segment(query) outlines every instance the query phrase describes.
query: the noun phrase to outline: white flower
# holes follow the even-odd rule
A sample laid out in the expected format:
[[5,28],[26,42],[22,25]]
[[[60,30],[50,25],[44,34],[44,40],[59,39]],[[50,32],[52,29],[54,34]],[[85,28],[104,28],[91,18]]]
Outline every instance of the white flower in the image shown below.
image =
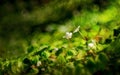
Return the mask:
[[54,48],[55,52],[56,51],[60,50],[58,48]]
[[37,63],[37,67],[38,67],[42,64],[41,61],[38,61]]
[[80,27],[79,25],[74,31],[73,33],[75,33],[79,31]]
[[88,47],[93,48],[95,46],[94,43],[90,43],[89,42]]
[[45,71],[45,68],[41,68],[42,71]]
[[88,47],[92,49],[96,49],[96,43],[93,39],[91,43],[88,43]]
[[68,39],[72,38],[72,32],[66,32],[65,36],[62,37]]

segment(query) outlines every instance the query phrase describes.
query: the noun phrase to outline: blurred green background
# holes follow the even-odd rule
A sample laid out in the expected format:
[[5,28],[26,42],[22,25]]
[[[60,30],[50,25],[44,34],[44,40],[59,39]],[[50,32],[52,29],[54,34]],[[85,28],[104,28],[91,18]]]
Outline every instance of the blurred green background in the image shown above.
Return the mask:
[[[95,25],[105,27],[112,29],[118,27],[120,23],[119,21],[120,19],[120,13],[119,15],[120,9],[120,1],[118,0],[0,0],[0,57],[3,58],[11,58],[20,56],[24,54],[29,46],[32,44],[34,44],[35,39],[39,39],[42,40],[38,43],[42,44],[47,43],[48,45],[51,41],[48,40],[54,40],[52,39],[51,39],[54,34],[59,35],[60,35],[60,31],[62,31],[64,32],[73,28],[75,26],[73,25],[77,26],[79,25],[86,29],[88,29],[92,26],[93,28]],[[66,29],[65,27],[66,25]]]

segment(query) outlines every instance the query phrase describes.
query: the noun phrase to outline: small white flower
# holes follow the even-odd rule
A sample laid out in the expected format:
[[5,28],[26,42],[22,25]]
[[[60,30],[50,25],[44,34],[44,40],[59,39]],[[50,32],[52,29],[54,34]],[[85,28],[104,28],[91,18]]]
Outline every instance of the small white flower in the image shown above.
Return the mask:
[[94,43],[90,43],[89,42],[88,47],[93,48],[95,46]]
[[58,48],[54,48],[55,51],[58,51],[60,49]]
[[96,43],[93,39],[91,43],[88,43],[88,47],[92,49],[96,49]]
[[45,71],[45,68],[41,68],[42,71]]
[[37,67],[38,67],[42,64],[41,61],[38,61],[37,63]]
[[74,31],[73,33],[75,33],[79,31],[80,27],[79,25]]
[[65,36],[62,37],[68,39],[72,38],[72,32],[66,32]]

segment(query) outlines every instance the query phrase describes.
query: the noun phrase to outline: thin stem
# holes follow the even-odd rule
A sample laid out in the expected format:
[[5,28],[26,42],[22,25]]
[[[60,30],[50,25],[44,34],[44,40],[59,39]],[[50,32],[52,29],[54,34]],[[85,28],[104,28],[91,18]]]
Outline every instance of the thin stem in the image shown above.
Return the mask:
[[71,41],[72,40],[68,39],[69,45],[68,43],[70,49],[72,46]]
[[84,40],[85,38],[79,30],[79,33]]

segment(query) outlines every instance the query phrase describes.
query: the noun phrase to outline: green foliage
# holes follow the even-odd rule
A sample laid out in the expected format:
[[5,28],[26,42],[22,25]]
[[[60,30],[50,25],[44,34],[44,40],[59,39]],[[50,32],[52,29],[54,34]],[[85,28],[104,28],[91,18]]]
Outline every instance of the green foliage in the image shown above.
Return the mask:
[[[16,32],[12,35],[6,38],[11,38],[5,41],[9,44],[2,48],[1,43],[0,44],[0,48],[4,51],[4,47],[8,52],[4,58],[0,58],[0,75],[54,75],[107,75],[105,74],[114,75],[118,75],[120,74],[119,70],[120,64],[120,45],[119,47],[120,41],[120,28],[119,24],[120,16],[118,12],[119,12],[119,7],[118,9],[120,2],[116,0],[113,4],[112,0],[106,2],[106,1],[100,2],[102,1],[98,0],[98,4],[93,0],[88,1],[86,0],[69,0],[63,1],[65,0],[57,1],[59,0],[55,0],[52,2],[48,3],[47,7],[46,5],[39,8],[37,6],[34,11],[24,14],[20,15],[16,15],[12,14],[8,16],[3,17],[2,21],[0,21],[1,26],[2,25],[6,25],[5,24],[9,26],[9,23],[8,24],[9,19],[13,21],[10,24],[14,25],[15,24],[16,25],[20,23],[25,22],[24,25],[31,25],[41,24],[46,25],[45,23],[49,24],[50,25],[45,27],[46,32],[42,33],[40,33],[36,29],[36,32],[28,33],[27,34],[31,34],[31,36],[23,37],[19,35]],[[65,21],[60,24],[54,23],[55,22],[61,20],[61,19],[66,16],[71,19],[69,20]],[[31,27],[27,26],[24,27],[30,27],[28,29],[24,28],[27,33]],[[12,49],[14,50],[13,54],[9,53]],[[114,5],[116,4],[117,1],[119,5]],[[103,10],[101,7],[103,7],[106,6]],[[11,18],[7,18],[11,16],[14,16]],[[18,53],[14,51],[19,50]],[[22,54],[18,55],[20,51]],[[15,18],[17,22],[14,22]],[[0,31],[1,34],[3,32],[1,31]],[[11,54],[12,55],[7,55],[7,54]],[[38,29],[39,31],[39,27],[38,25]],[[20,30],[22,32],[21,27]],[[25,23],[28,22],[29,24]],[[24,40],[21,39],[24,38]],[[6,31],[7,32],[10,30]],[[15,46],[13,47],[10,46]]]
[[[108,39],[110,38],[105,38],[102,35],[103,39],[91,37],[85,37],[86,35],[79,36],[84,32],[81,32],[81,30],[78,30],[82,33],[80,35],[79,32],[78,32],[71,34],[74,36],[75,34],[75,37],[70,38],[72,39],[67,39],[65,38],[61,39],[62,44],[58,44],[58,46],[54,45],[55,44],[51,42],[51,46],[47,44],[42,45],[42,44],[38,46],[39,45],[34,44],[30,46],[29,47],[26,55],[24,55],[21,57],[10,60],[5,60],[1,59],[0,62],[0,72],[1,74],[18,75],[22,74],[31,75],[40,75],[38,74],[46,75],[44,74],[61,75],[65,74],[67,75],[71,74],[72,75],[91,75],[97,72],[102,71],[106,71],[104,72],[100,72],[102,74],[107,74],[105,72],[110,72],[111,72],[111,68],[110,65],[114,65],[114,67],[118,65],[119,67],[119,61],[117,60],[119,57],[119,55],[114,55],[119,53],[119,36],[116,38],[110,39],[113,40],[109,42]],[[114,58],[115,60],[113,61],[117,61],[115,66],[115,64],[110,60]],[[112,44],[116,44],[115,48],[113,48]],[[81,40],[85,40],[83,44],[82,41],[77,41],[81,39]],[[109,33],[108,35],[110,35],[114,37],[115,36]],[[74,47],[75,42],[79,42],[81,43],[77,43]],[[104,41],[101,43],[98,42],[102,40]],[[104,45],[106,44],[106,39],[108,45]],[[76,40],[74,40],[78,38],[80,39]],[[76,33],[78,33],[77,35],[76,37]],[[98,46],[102,45],[101,46],[101,47]],[[117,72],[118,74],[120,73],[118,72]],[[99,35],[101,32],[100,30],[100,32]],[[91,33],[90,31],[89,34]],[[54,36],[56,36],[55,34]],[[58,34],[57,36],[59,36]],[[45,37],[44,35],[43,37]],[[109,71],[108,69],[109,67]],[[93,29],[94,31],[94,28]],[[113,32],[114,34],[114,31]],[[89,39],[86,39],[87,38]],[[113,53],[110,53],[111,52]]]

